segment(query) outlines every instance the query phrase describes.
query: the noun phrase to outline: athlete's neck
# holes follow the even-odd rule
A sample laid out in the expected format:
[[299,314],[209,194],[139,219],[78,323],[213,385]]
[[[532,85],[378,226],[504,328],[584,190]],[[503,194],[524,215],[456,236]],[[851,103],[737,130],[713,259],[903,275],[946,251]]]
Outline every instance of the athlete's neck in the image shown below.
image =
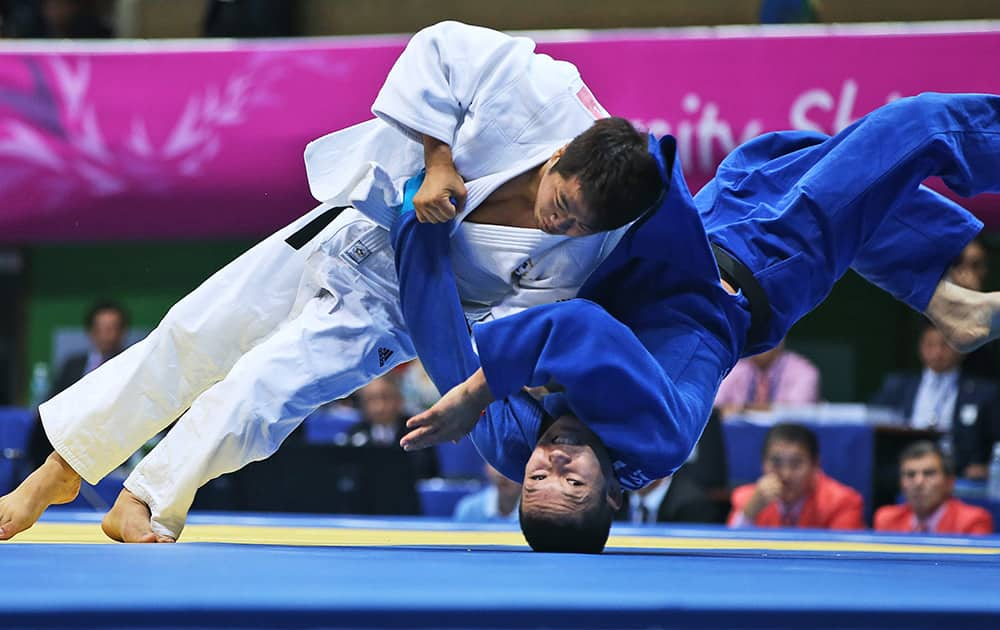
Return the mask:
[[542,164],[516,176],[503,184],[491,193],[488,198],[466,217],[467,222],[527,228],[539,228],[534,212],[535,205],[540,179],[547,164]]

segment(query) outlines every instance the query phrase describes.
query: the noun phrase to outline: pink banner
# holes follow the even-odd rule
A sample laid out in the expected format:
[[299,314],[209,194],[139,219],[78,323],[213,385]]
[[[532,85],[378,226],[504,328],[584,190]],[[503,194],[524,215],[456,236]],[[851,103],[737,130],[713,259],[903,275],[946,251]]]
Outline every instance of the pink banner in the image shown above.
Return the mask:
[[[405,38],[246,43],[185,49],[179,44],[116,43],[27,48],[10,44],[0,50],[0,243],[27,243],[90,240],[264,236],[314,205],[309,196],[302,161],[303,146],[316,136],[369,118],[369,106]],[[879,34],[852,30],[780,36],[773,31],[743,30],[741,35],[694,36],[685,31],[593,34],[570,41],[548,41],[541,33],[539,50],[576,63],[598,99],[613,113],[628,117],[652,131],[676,135],[692,189],[702,186],[726,152],[748,138],[775,129],[806,128],[832,133],[890,99],[925,91],[1000,92],[1000,28],[978,32]],[[986,196],[965,203],[995,228],[1000,229],[1000,200]]]

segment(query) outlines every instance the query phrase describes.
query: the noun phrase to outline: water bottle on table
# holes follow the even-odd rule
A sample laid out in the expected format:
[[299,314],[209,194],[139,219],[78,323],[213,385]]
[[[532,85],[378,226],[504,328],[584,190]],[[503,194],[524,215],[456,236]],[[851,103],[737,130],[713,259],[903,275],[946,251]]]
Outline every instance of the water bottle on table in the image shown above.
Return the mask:
[[48,395],[50,387],[49,372],[47,364],[43,362],[36,362],[33,367],[29,395],[29,403],[32,408],[36,407],[45,400]]
[[1000,502],[1000,442],[995,442],[989,468],[989,475],[987,489],[987,495],[991,501]]

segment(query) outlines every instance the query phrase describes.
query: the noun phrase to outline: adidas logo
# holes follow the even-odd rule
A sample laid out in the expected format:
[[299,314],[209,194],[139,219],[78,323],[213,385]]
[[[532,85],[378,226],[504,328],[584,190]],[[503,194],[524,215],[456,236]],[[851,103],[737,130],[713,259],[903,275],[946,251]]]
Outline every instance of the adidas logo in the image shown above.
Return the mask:
[[386,362],[395,352],[389,348],[381,347],[378,348],[379,366],[380,368],[384,366]]

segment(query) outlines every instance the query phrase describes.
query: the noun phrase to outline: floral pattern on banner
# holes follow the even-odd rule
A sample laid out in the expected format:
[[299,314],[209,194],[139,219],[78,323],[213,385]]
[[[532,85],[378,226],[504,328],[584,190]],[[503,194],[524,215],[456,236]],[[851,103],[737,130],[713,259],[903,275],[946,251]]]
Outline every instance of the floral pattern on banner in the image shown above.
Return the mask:
[[[94,68],[92,57],[29,57],[22,59],[33,83],[27,92],[0,84],[0,106],[6,105],[11,114],[0,118],[0,157],[9,163],[0,171],[0,187],[7,189],[25,184],[29,180],[41,194],[33,208],[37,211],[61,208],[73,197],[109,197],[127,191],[166,193],[181,179],[200,177],[205,165],[218,157],[228,130],[241,128],[261,109],[282,107],[284,96],[274,85],[294,69],[284,57],[256,53],[240,68],[217,82],[209,82],[187,97],[164,139],[154,140],[148,129],[148,118],[141,113],[131,114],[126,135],[114,139],[104,132],[98,105],[91,96]],[[326,64],[315,55],[296,56],[291,63],[320,76],[334,77],[347,71],[343,64]]]

